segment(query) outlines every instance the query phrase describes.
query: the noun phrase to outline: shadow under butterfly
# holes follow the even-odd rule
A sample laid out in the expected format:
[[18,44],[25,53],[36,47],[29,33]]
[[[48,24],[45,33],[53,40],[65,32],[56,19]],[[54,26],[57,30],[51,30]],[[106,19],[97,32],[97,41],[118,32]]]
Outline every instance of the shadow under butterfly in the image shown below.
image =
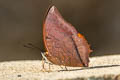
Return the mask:
[[52,63],[58,65],[73,67],[88,67],[89,63],[89,54],[93,51],[90,48],[90,47],[87,41],[84,36],[77,32],[77,30],[69,23],[63,19],[63,18],[55,6],[51,6],[48,10],[48,11],[45,18],[43,25],[43,36],[44,42],[47,52],[41,54],[45,57],[43,58],[45,58]]

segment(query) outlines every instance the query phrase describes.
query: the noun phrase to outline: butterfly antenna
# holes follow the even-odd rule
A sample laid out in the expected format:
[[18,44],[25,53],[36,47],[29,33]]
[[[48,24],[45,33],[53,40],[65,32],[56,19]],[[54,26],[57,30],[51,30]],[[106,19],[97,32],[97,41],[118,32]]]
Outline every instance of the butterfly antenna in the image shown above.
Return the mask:
[[29,48],[36,49],[40,50],[40,52],[42,52],[41,49],[40,48],[36,46],[31,43],[27,43],[27,44],[22,46]]

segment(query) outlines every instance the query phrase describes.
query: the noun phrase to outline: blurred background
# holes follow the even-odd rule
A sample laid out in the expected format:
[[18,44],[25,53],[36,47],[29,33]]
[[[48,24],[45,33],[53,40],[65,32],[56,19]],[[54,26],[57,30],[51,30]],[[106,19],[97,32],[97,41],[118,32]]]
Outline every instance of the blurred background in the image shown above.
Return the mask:
[[[40,50],[29,48],[24,47],[27,43],[31,43],[36,46],[41,48],[40,49],[43,51],[45,51],[43,44],[42,35],[42,25],[44,18],[47,9],[51,3],[51,1],[49,0],[0,0],[0,61],[17,60],[37,60],[41,59],[41,57]],[[52,2],[58,9],[66,21],[70,22],[73,26],[75,26],[78,31],[85,36],[94,51],[91,55],[92,56],[99,56],[110,55],[119,54],[120,52],[120,36],[119,38],[120,32],[120,7],[119,2],[120,4],[120,0],[68,0],[52,0]]]

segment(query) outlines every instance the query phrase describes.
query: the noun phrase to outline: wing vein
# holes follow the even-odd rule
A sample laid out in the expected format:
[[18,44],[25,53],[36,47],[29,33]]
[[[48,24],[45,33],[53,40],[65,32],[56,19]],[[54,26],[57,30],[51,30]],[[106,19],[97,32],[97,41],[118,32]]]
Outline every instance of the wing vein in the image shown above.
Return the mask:
[[77,54],[80,60],[84,66],[86,65],[82,62],[84,61],[82,60],[79,52],[76,44],[73,38],[71,37],[72,40],[74,45],[77,52]]

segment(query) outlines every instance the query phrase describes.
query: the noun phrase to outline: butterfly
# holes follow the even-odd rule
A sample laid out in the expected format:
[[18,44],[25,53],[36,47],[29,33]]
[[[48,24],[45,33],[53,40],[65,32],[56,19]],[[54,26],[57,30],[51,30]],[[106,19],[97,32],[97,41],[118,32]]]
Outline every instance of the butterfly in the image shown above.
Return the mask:
[[89,54],[93,51],[90,48],[90,47],[87,41],[84,36],[77,31],[74,26],[71,25],[71,24],[64,20],[64,19],[58,10],[53,4],[48,10],[47,15],[46,13],[45,19],[43,25],[43,38],[44,44],[46,48],[47,52],[44,55],[50,62],[56,65],[68,66],[73,67],[88,67],[89,65]]

